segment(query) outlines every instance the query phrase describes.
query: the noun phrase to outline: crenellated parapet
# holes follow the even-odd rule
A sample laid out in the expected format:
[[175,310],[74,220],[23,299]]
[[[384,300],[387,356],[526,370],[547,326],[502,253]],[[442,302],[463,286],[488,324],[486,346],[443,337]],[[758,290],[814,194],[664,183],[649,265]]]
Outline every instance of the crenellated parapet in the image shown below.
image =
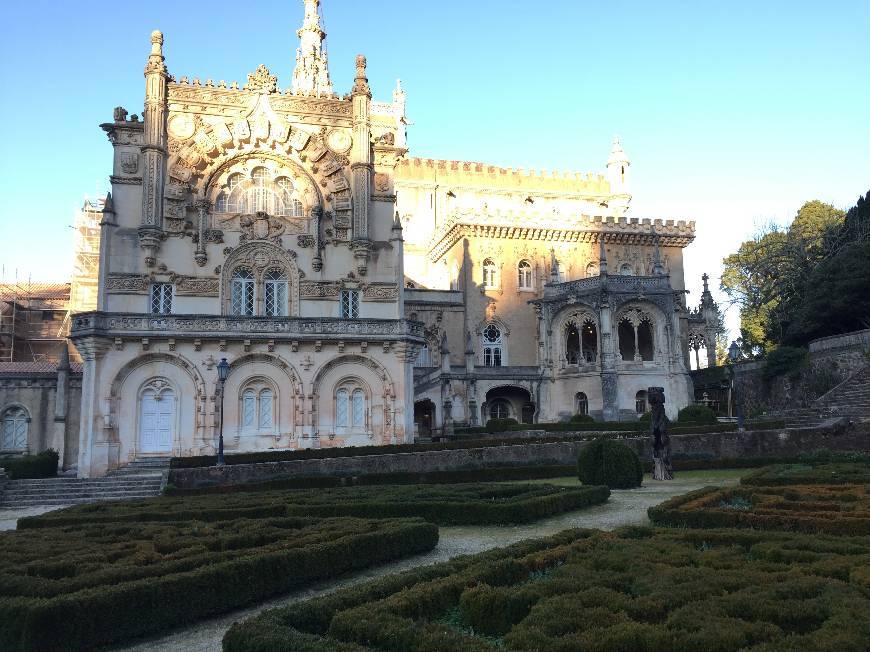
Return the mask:
[[473,189],[483,188],[494,189],[525,190],[529,192],[546,192],[572,195],[595,196],[605,196],[611,193],[610,185],[605,175],[579,172],[565,172],[517,168],[504,168],[477,162],[440,160],[411,157],[401,162],[396,171],[397,179],[404,183],[438,184],[442,186]]
[[492,240],[496,239],[580,243],[599,243],[627,245],[640,245],[685,248],[695,239],[695,221],[629,218],[624,216],[614,216],[564,215],[551,212],[519,211],[498,211],[487,213],[475,211],[461,212],[457,211],[450,215],[433,236],[429,253],[430,260],[436,261],[460,240],[469,237]]

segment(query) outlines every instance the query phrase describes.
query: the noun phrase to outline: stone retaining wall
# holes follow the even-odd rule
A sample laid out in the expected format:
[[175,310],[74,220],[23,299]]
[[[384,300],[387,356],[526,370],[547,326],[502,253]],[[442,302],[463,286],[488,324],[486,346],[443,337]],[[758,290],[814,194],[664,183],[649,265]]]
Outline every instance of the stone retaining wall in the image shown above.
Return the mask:
[[[589,440],[550,443],[532,443],[458,450],[432,451],[325,459],[287,461],[170,470],[169,482],[179,489],[187,489],[250,484],[306,476],[354,477],[363,475],[397,473],[423,473],[485,469],[490,468],[574,464],[579,451]],[[785,457],[821,448],[836,450],[870,450],[870,426],[848,428],[843,422],[823,427],[671,436],[672,458],[677,459],[730,459],[756,457]],[[633,437],[623,440],[647,460],[651,457],[650,439]]]

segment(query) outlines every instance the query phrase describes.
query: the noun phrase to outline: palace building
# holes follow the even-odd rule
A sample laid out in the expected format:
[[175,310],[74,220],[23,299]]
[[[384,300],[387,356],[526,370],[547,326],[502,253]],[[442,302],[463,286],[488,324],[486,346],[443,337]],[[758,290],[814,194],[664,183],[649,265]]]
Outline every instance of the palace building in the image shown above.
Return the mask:
[[[716,308],[707,289],[697,310],[686,308],[682,250],[694,240],[694,222],[630,218],[630,161],[616,138],[602,174],[553,173],[500,168],[480,163],[415,158],[409,155],[405,92],[398,83],[389,102],[373,101],[362,54],[356,58],[354,83],[346,95],[335,91],[330,78],[319,0],[305,0],[295,68],[287,88],[262,64],[242,84],[174,76],[163,59],[163,34],[153,31],[145,69],[145,100],[142,118],[117,106],[111,122],[101,125],[113,146],[110,193],[103,205],[97,240],[96,309],[71,315],[69,335],[83,364],[70,401],[80,401],[78,437],[68,434],[63,460],[82,477],[98,476],[143,457],[214,454],[221,422],[227,452],[402,443],[505,417],[528,423],[563,420],[578,413],[608,420],[635,419],[646,410],[646,387],[664,386],[670,416],[692,400],[688,351],[715,339]],[[222,394],[216,366],[225,357],[231,367]],[[15,447],[30,441],[15,418]]]

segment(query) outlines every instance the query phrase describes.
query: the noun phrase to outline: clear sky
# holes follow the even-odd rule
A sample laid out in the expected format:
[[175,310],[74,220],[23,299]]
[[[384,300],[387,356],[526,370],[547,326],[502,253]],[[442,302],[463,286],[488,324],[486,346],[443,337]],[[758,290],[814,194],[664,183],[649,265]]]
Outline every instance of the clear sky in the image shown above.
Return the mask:
[[[351,88],[355,53],[367,54],[374,99],[387,100],[398,76],[407,90],[412,155],[478,161],[513,167],[603,172],[613,134],[619,134],[632,163],[633,200],[630,216],[696,220],[698,238],[686,251],[686,274],[692,305],[698,301],[699,274],[708,271],[717,287],[722,258],[765,222],[789,220],[804,201],[817,198],[847,209],[870,185],[870,0],[714,2],[454,0],[323,0],[333,86],[342,94]],[[243,81],[262,62],[278,75],[280,87],[289,87],[302,12],[302,0],[108,2],[101,0],[26,0],[6,4],[4,33],[0,46],[0,120],[4,133],[0,154],[0,259],[6,279],[65,280],[71,264],[72,220],[85,195],[106,192],[112,151],[98,124],[111,120],[114,105],[141,115],[150,31],[163,30],[167,65],[172,75]]]

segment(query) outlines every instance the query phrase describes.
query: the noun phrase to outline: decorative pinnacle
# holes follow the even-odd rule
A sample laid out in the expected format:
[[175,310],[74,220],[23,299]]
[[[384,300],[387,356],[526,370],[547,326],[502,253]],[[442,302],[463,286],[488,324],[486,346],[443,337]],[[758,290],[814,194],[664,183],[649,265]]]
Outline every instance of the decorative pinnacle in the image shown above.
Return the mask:
[[352,94],[364,94],[371,97],[371,93],[366,74],[366,66],[367,64],[365,55],[360,54],[356,56],[356,73],[354,83],[352,89]]
[[154,30],[151,34],[151,42],[152,46],[151,55],[156,55],[162,57],[162,46],[164,42],[164,38],[162,32],[159,30]]
[[599,237],[599,275],[607,275],[607,259],[605,245],[605,240],[604,235],[602,232]]

